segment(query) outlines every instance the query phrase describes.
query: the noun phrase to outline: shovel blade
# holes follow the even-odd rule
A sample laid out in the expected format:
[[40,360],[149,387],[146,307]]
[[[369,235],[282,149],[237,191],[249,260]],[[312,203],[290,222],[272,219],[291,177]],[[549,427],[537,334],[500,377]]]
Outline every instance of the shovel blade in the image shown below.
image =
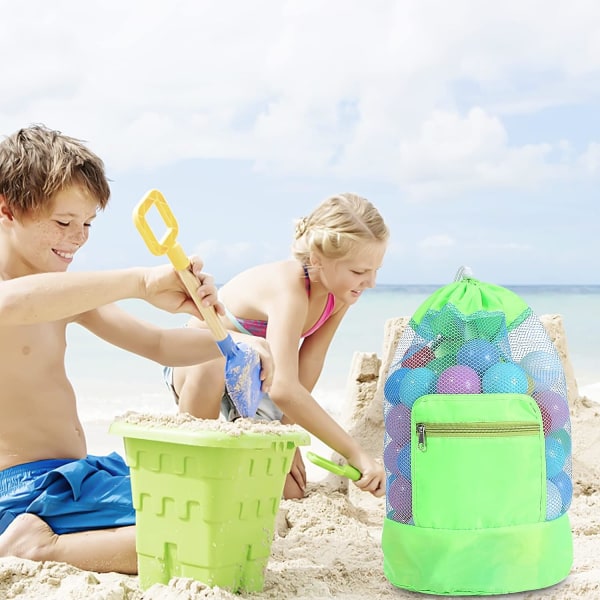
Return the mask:
[[236,409],[241,417],[255,417],[262,395],[261,387],[262,383],[260,378],[261,366],[260,358],[257,352],[246,343],[234,343],[231,337],[227,336],[225,340],[217,342],[226,359],[225,372],[225,385],[228,393]]

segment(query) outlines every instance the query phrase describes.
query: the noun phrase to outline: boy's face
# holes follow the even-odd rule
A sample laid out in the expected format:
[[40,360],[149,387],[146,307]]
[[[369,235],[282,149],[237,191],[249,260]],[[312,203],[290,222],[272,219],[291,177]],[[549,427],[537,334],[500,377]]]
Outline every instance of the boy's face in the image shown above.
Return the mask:
[[75,185],[65,188],[56,194],[48,209],[38,214],[25,216],[13,219],[11,240],[14,252],[18,254],[22,262],[21,267],[25,273],[50,272],[65,271],[73,260],[74,255],[88,239],[90,226],[96,215],[98,204],[87,192],[84,188]]

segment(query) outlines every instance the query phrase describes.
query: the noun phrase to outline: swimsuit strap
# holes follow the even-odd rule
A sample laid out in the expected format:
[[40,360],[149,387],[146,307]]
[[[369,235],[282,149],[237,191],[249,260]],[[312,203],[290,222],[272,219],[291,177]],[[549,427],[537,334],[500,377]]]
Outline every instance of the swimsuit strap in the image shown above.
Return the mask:
[[244,328],[242,324],[240,322],[226,306],[224,306],[225,310],[226,317],[230,320],[237,330],[242,333],[249,334],[250,332]]
[[258,337],[266,337],[267,322],[260,320],[238,318],[234,315],[225,307],[225,311],[226,315],[239,332]]
[[323,325],[327,319],[331,316],[335,307],[335,298],[333,294],[329,293],[327,298],[326,305],[321,315],[315,324],[307,331],[301,337],[308,337]]
[[[335,298],[332,293],[328,293],[326,304],[322,314],[314,325],[302,335],[303,338],[307,337],[313,333],[322,326],[327,319],[331,316],[335,307]],[[310,279],[307,265],[303,264],[303,268],[305,277],[305,285],[308,296],[310,297]]]
[[303,264],[303,267],[305,279],[305,288],[307,292],[307,295],[310,296],[311,284],[307,265]]

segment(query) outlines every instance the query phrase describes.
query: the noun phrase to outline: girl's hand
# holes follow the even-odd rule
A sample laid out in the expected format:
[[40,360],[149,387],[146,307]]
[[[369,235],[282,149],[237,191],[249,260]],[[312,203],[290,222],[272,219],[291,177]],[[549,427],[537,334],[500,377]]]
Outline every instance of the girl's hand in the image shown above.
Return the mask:
[[382,464],[369,456],[366,453],[362,452],[355,457],[349,457],[348,462],[354,466],[360,471],[362,475],[360,479],[354,483],[363,491],[368,491],[377,497],[382,497],[385,493],[385,472]]
[[283,497],[286,499],[296,499],[304,497],[306,488],[306,472],[304,463],[299,448],[296,448],[289,473],[288,474],[285,480]]
[[261,361],[261,371],[260,378],[262,382],[261,390],[266,393],[270,391],[274,375],[275,367],[269,344],[264,338],[243,334],[238,332],[228,331],[235,342],[243,342],[249,346],[258,353]]

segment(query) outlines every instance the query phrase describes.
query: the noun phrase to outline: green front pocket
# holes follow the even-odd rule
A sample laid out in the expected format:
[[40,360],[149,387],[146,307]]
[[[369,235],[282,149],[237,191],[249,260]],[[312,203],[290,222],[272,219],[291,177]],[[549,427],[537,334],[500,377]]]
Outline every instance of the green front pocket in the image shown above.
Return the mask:
[[434,394],[421,397],[414,404],[411,417],[412,434],[411,439],[412,508],[415,525],[435,528],[466,529],[515,525],[545,520],[546,503],[545,468],[545,447],[541,413],[534,399],[524,394],[487,394],[443,395]]

